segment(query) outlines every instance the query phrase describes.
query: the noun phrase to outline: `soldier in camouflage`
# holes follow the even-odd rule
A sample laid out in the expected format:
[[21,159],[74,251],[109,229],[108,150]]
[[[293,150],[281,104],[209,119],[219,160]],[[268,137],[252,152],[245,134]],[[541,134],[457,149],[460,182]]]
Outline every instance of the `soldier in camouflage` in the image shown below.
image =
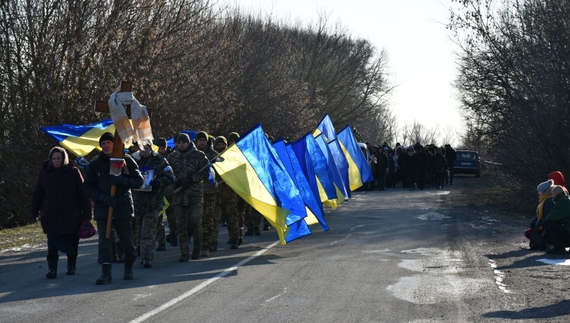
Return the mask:
[[152,149],[151,145],[145,145],[144,150],[140,150],[133,154],[133,157],[137,163],[143,175],[149,170],[153,171],[154,177],[150,182],[151,191],[141,190],[134,190],[133,196],[135,209],[136,244],[138,245],[144,268],[151,268],[154,257],[154,248],[159,214],[163,207],[164,191],[167,186],[174,184],[174,175],[166,159]]
[[[219,225],[219,220],[215,221],[216,214],[215,210],[216,202],[216,197],[218,190],[215,174],[211,180],[204,180],[203,185],[204,200],[202,218],[203,238],[201,256],[204,257],[208,257],[211,245],[213,243],[217,244],[217,239],[213,241],[212,239],[214,235],[217,237],[217,232],[219,232],[219,228],[215,226],[216,221]],[[207,132],[201,131],[196,134],[195,141],[197,147],[200,151],[204,152],[206,156],[210,161],[217,157],[218,153],[213,148],[213,139],[211,144]]]
[[[220,181],[218,186],[219,190],[219,194],[216,200],[217,204],[218,214],[224,214],[225,216],[231,249],[237,249],[239,245],[243,242],[242,233],[238,218],[238,199],[239,197],[235,191],[224,182]],[[220,153],[226,149],[227,144],[226,137],[220,136],[215,139],[215,148],[218,153]]]
[[[158,246],[156,251],[166,251],[166,244],[165,229],[163,224],[164,218],[164,213],[160,213],[157,223],[156,238],[157,243],[158,241]],[[166,158],[169,152],[166,139],[164,138],[159,138],[155,140],[155,144],[158,148],[158,154],[165,158]],[[164,195],[166,195],[167,188],[170,192],[173,185],[169,185],[164,191]],[[170,220],[169,225],[170,227]]]
[[203,201],[203,181],[208,179],[208,169],[207,171],[208,160],[205,154],[197,149],[187,134],[182,133],[177,136],[178,148],[172,153],[167,158],[177,178],[175,185],[175,189],[171,203],[172,215],[176,217],[178,227],[179,241],[181,256],[179,262],[188,262],[190,257],[189,245],[191,235],[194,243],[191,258],[196,259],[200,258],[203,234],[202,225]]

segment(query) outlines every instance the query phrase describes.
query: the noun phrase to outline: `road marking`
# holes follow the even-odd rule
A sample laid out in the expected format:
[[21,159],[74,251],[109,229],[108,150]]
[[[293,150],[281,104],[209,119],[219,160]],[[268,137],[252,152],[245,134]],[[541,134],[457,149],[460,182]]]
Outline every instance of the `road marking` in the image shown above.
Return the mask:
[[278,240],[259,251],[253,255],[241,261],[235,265],[228,268],[214,277],[210,279],[203,282],[192,289],[177,297],[155,309],[146,313],[139,317],[129,322],[132,323],[138,323],[143,322],[153,316],[171,307],[196,293],[220,279],[226,276],[252,260],[260,256],[279,243]]

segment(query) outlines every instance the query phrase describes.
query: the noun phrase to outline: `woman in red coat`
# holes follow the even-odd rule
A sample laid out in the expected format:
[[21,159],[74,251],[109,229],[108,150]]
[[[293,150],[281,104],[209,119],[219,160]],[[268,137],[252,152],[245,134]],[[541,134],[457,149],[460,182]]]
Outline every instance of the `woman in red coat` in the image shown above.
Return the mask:
[[57,264],[59,257],[58,251],[66,253],[68,260],[66,275],[75,275],[79,239],[78,232],[80,226],[83,221],[89,221],[92,217],[92,210],[90,202],[83,189],[83,178],[79,169],[69,160],[65,149],[58,147],[53,147],[49,153],[48,159],[43,164],[39,172],[32,198],[30,219],[35,220],[39,212],[43,231],[47,236],[48,253],[47,258],[49,270],[45,277],[52,279],[57,277]]

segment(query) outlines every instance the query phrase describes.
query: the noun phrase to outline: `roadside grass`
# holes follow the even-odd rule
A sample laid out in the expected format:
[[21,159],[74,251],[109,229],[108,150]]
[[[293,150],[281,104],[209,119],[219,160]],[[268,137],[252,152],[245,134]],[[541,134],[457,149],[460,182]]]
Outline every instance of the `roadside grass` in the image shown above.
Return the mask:
[[46,246],[46,236],[43,232],[39,221],[36,223],[16,228],[4,229],[0,230],[0,253],[8,251],[21,251],[21,250],[37,248]]

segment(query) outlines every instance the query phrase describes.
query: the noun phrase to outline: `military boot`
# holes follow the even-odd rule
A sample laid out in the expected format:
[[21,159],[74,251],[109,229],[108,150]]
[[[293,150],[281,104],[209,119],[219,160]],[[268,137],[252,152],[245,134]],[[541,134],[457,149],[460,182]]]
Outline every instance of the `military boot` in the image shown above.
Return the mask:
[[123,279],[126,280],[133,280],[134,278],[133,267],[133,263],[129,263],[125,262],[124,268],[124,272]]
[[102,273],[101,277],[96,280],[96,284],[99,285],[103,285],[110,284],[112,281],[112,267],[111,263],[103,263],[102,266]]
[[74,275],[76,271],[76,265],[77,255],[68,255],[67,258],[67,270],[66,275]]
[[51,279],[53,279],[57,277],[57,268],[59,256],[57,255],[48,255],[47,257],[48,263],[48,267],[49,271],[46,274],[46,278]]

